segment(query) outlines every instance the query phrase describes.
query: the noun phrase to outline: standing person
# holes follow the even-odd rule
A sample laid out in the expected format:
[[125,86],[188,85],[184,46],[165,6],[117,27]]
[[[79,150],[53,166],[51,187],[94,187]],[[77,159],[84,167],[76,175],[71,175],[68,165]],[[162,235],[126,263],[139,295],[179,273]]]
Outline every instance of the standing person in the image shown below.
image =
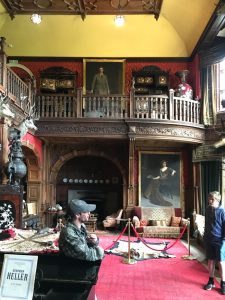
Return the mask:
[[221,196],[218,191],[214,191],[209,193],[208,198],[208,206],[206,210],[205,219],[205,224],[204,241],[206,253],[206,257],[208,260],[209,279],[207,284],[204,287],[205,290],[210,290],[215,287],[214,280],[215,267],[215,263],[218,262],[221,279],[221,283],[220,285],[222,294],[225,294],[225,210],[220,206]]
[[104,70],[102,66],[101,68],[100,66],[99,71],[96,75],[95,73],[92,83],[92,87],[91,92],[98,95],[108,95],[110,93],[109,88],[108,80],[106,75],[104,74]]
[[88,204],[82,200],[75,199],[70,201],[68,210],[67,215],[67,222],[66,226],[61,229],[59,240],[59,249],[68,257],[88,261],[94,261],[101,260],[104,255],[104,250],[98,245],[99,243],[98,237],[94,234],[88,234],[84,222],[89,220],[90,213],[96,209],[96,205],[92,204]]

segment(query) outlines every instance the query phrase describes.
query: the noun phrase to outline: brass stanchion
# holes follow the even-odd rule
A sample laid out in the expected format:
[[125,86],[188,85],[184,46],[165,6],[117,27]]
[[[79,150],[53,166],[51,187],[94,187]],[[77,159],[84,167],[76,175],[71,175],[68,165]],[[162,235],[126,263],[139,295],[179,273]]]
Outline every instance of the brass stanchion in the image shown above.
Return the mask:
[[186,260],[195,260],[196,258],[195,256],[191,255],[190,250],[190,219],[188,218],[187,230],[187,234],[188,250],[188,255],[183,255],[182,258]]
[[138,262],[134,259],[131,259],[130,254],[130,233],[131,221],[129,217],[128,222],[128,258],[125,258],[121,261],[125,264],[134,264]]

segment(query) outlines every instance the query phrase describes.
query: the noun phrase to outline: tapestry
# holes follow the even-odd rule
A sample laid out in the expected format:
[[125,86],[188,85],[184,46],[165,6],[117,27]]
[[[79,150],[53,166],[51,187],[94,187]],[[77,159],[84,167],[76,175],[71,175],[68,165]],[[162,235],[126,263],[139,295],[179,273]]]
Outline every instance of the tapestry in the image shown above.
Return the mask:
[[[168,253],[165,249],[169,243],[170,242],[159,242],[155,243],[151,242],[145,242],[145,244],[140,240],[138,238],[138,240],[130,242],[130,258],[137,260],[143,260],[161,258],[174,258],[177,256]],[[129,246],[128,241],[120,240],[116,242],[115,242],[111,248],[105,250],[106,255],[107,254],[112,254],[121,256],[127,258],[128,256],[128,248]]]

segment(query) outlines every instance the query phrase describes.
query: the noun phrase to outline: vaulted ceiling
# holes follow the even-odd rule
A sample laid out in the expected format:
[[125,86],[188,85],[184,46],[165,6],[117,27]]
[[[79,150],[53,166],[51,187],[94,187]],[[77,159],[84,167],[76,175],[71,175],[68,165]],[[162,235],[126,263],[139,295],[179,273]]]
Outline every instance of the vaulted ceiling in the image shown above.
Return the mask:
[[[224,26],[224,6],[220,7],[219,14],[214,14],[220,0],[147,0],[143,1],[127,0],[46,0],[0,0],[0,36],[4,36],[8,45],[6,51],[9,56],[63,57],[185,57],[189,57],[197,47],[203,33],[210,23],[212,29],[205,34],[206,40],[209,45],[218,33]],[[124,14],[126,23],[123,28],[116,28],[113,21],[116,14]],[[38,12],[42,17],[42,23],[37,26],[30,21],[30,14]]]

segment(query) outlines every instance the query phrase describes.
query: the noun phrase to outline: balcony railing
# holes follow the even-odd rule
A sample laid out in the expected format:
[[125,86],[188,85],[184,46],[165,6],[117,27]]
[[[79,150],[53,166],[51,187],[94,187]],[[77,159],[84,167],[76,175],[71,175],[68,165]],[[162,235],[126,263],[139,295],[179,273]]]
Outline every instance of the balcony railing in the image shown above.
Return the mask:
[[29,84],[27,84],[17,76],[17,74],[13,72],[10,68],[6,67],[7,73],[7,87],[6,91],[9,97],[13,99],[15,102],[15,104],[25,110],[28,99],[31,103],[31,99],[29,99],[30,93]]
[[55,118],[53,117],[69,118],[73,117],[76,118],[80,117],[85,118],[105,118],[122,119],[127,118],[146,119],[169,120],[199,124],[200,122],[200,105],[199,101],[182,98],[174,96],[174,91],[170,90],[169,96],[153,95],[138,96],[131,93],[131,96],[121,95],[98,96],[96,95],[83,95],[80,89],[76,95],[68,95],[66,94],[62,95],[44,94],[36,96],[37,114],[42,118]]
[[2,47],[1,43],[2,41],[0,37],[0,88],[1,92],[8,96],[9,103],[12,103],[23,112],[24,112],[29,115],[31,106],[34,104],[34,89],[32,89],[32,85],[31,81],[27,83],[22,80],[12,69],[7,66],[7,60],[5,54],[1,52]]
[[97,117],[108,118],[121,119],[126,118],[128,117],[129,107],[129,98],[128,96],[120,95],[98,96],[92,95],[83,95],[82,99],[83,115],[85,117]]
[[36,99],[37,115],[43,118],[71,118],[76,118],[77,116],[77,98],[72,95],[66,95],[60,94],[62,95],[37,95]]

